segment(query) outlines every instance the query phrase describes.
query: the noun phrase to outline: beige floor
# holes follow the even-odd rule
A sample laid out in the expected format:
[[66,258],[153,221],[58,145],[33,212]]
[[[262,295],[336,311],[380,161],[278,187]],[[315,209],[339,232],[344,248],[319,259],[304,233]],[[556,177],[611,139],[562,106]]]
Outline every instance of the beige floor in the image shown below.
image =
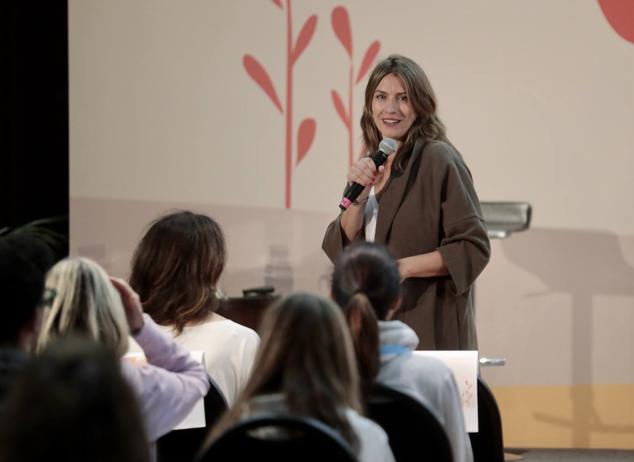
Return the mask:
[[[576,450],[564,449],[560,450],[548,449],[531,449],[527,450],[519,449],[507,449],[506,453],[508,457],[505,459],[509,462],[517,460],[521,460],[527,462],[622,462],[634,462],[634,451],[628,450]],[[521,459],[512,456],[515,455],[519,455]]]

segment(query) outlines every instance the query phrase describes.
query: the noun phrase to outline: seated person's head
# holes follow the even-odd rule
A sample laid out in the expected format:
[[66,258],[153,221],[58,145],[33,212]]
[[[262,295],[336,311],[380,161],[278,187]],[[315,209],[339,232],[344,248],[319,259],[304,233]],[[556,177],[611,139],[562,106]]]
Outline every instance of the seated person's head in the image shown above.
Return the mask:
[[346,247],[335,263],[331,287],[332,297],[340,306],[345,307],[357,297],[365,298],[369,301],[379,320],[385,320],[398,308],[400,295],[400,277],[397,263],[385,246],[370,242],[361,242]]
[[249,382],[228,416],[221,423],[214,433],[218,434],[222,429],[239,418],[249,406],[249,402],[256,396],[279,393],[283,398],[286,410],[289,414],[316,418],[336,429],[355,447],[357,440],[344,414],[345,408],[360,409],[358,382],[354,353],[347,327],[339,308],[330,301],[316,295],[300,293],[291,295],[266,311],[260,328],[261,341]]
[[70,336],[63,339],[56,339],[26,367],[7,399],[7,405],[0,426],[0,460],[29,462],[46,460],[143,462],[148,460],[148,450],[142,422],[133,393],[121,374],[119,361],[111,351],[87,338]]
[[2,321],[0,323],[0,347],[16,348],[28,351],[38,329],[44,292],[44,280],[46,272],[53,261],[52,251],[41,240],[33,236],[18,234],[0,238],[0,301]]
[[351,332],[361,376],[365,383],[371,382],[378,372],[379,364],[378,345],[379,341],[377,320],[389,320],[398,309],[400,302],[400,277],[397,263],[384,246],[369,242],[362,242],[346,247],[335,263],[331,286],[332,297],[343,310]]
[[118,356],[122,356],[127,352],[129,329],[120,296],[112,284],[103,268],[88,258],[68,258],[59,262],[51,268],[46,279],[46,288],[53,291],[55,295],[50,305],[46,310],[38,342],[38,350],[42,349],[54,338],[72,333],[85,335],[106,346]]
[[260,392],[273,391],[284,392],[290,401],[306,401],[302,405],[320,407],[311,399],[304,399],[298,394],[317,395],[324,390],[337,395],[332,398],[340,403],[355,405],[357,382],[354,353],[347,327],[339,309],[330,301],[316,295],[304,293],[297,293],[289,296],[267,310],[261,325],[261,344],[256,358],[251,380],[246,391]]
[[174,326],[179,334],[184,326],[205,320],[217,307],[216,286],[226,261],[225,240],[220,226],[211,218],[205,215],[184,211],[164,216],[154,221],[139,243],[133,258],[130,285],[139,294],[145,311],[159,324]]

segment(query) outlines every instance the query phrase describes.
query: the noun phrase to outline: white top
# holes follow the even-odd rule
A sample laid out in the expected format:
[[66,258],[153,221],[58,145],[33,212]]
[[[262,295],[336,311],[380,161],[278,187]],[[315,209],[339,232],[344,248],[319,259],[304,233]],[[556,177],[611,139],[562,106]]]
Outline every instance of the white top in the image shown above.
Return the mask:
[[445,363],[433,357],[412,355],[412,352],[418,344],[419,339],[412,329],[400,321],[379,321],[380,346],[385,348],[380,357],[380,369],[377,379],[379,383],[404,393],[416,399],[435,415],[446,431],[452,450],[455,462],[473,462],[473,455],[469,437],[466,431],[459,393],[453,374]]
[[389,441],[386,433],[380,426],[371,420],[360,415],[352,409],[347,409],[347,416],[351,426],[359,439],[360,446],[358,456],[359,462],[391,462],[395,460],[393,454],[389,445]]
[[172,335],[176,343],[192,351],[201,350],[204,354],[204,362],[207,372],[222,392],[229,406],[233,404],[245,385],[249,377],[259,343],[259,335],[253,330],[214,313],[209,320],[201,324],[190,326],[186,326],[181,334],[177,336],[170,326],[159,326],[163,331]]
[[369,242],[373,242],[375,236],[376,226],[378,214],[378,202],[376,198],[375,188],[373,186],[370,191],[365,207],[364,212],[365,232],[365,240]]

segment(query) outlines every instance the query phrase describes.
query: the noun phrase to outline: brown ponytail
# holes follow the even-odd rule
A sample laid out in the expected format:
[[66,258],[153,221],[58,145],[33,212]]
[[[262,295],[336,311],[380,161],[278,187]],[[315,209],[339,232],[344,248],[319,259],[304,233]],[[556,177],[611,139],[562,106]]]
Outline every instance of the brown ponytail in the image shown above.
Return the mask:
[[379,358],[378,351],[379,345],[378,324],[375,312],[367,296],[362,292],[356,292],[350,299],[344,310],[345,317],[350,331],[357,359],[357,363],[362,384],[366,385],[372,383],[378,373],[379,367]]
[[379,320],[384,321],[400,296],[400,277],[397,263],[384,246],[369,242],[359,242],[348,246],[336,261],[331,284],[331,296],[343,310],[352,337],[362,384],[368,386],[376,377],[380,368],[379,347]]

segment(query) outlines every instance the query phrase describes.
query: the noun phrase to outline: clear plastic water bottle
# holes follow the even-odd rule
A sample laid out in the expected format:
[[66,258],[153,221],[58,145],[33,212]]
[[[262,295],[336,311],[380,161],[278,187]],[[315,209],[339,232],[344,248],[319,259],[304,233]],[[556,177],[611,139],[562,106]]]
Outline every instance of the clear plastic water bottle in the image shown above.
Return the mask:
[[269,248],[269,254],[267,263],[264,272],[264,281],[265,285],[269,285],[274,287],[276,293],[284,295],[291,293],[293,289],[293,271],[289,259],[289,252],[288,247],[277,245],[271,245]]

